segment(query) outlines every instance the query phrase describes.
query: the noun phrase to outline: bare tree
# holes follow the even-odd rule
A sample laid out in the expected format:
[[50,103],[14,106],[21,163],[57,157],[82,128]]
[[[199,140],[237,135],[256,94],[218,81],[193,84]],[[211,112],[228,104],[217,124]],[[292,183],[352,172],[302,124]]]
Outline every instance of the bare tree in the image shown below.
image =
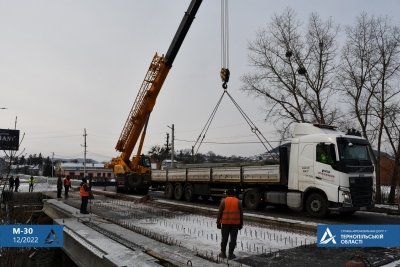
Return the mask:
[[158,145],[155,145],[154,147],[153,145],[147,153],[149,156],[155,159],[160,162],[162,162],[165,158],[165,148]]
[[385,125],[385,117],[389,115],[392,106],[398,93],[398,87],[393,86],[397,81],[400,64],[399,51],[400,53],[399,33],[398,28],[390,23],[392,22],[387,17],[379,18],[369,17],[366,13],[361,13],[356,19],[355,26],[347,26],[345,29],[347,40],[342,52],[342,64],[340,70],[339,79],[343,96],[343,101],[347,103],[348,113],[354,115],[353,119],[357,121],[360,126],[362,134],[372,145],[376,146],[377,154],[373,153],[372,148],[370,148],[370,154],[374,162],[376,173],[376,201],[381,202],[380,177],[380,162]]
[[318,14],[310,13],[307,26],[302,34],[302,23],[296,18],[296,14],[291,8],[287,8],[282,14],[274,16],[266,29],[260,29],[257,33],[256,39],[248,44],[249,53],[248,58],[250,65],[256,68],[254,72],[246,74],[241,77],[243,84],[241,89],[249,94],[265,99],[265,104],[266,119],[279,127],[282,135],[290,128],[290,124],[294,122],[314,122],[331,124],[337,122],[341,115],[333,99],[335,98],[334,82],[336,65],[335,60],[338,54],[338,44],[336,40],[340,27],[330,19],[322,21]]
[[[396,141],[398,142],[399,131],[396,130],[398,120],[394,119],[398,113],[398,106],[400,89],[398,85],[400,70],[400,30],[397,26],[392,24],[391,20],[387,17],[381,17],[376,20],[376,31],[375,40],[379,53],[379,59],[375,70],[376,76],[377,89],[374,95],[374,106],[373,110],[379,124],[379,129],[385,129],[384,133],[379,133],[378,138],[382,137],[388,140],[394,156],[398,154],[398,146],[395,145]],[[393,173],[392,185],[389,196],[389,201],[393,202],[397,177],[397,171]],[[395,165],[396,170],[398,167],[398,159]]]
[[398,115],[400,110],[400,105],[398,104],[392,106],[388,115],[385,120],[385,132],[387,136],[387,141],[392,151],[394,156],[394,160],[393,169],[389,172],[392,176],[390,187],[390,190],[388,202],[391,203],[395,203],[395,194],[396,186],[399,185],[400,187],[400,183],[398,183],[398,179],[400,160],[400,119]]

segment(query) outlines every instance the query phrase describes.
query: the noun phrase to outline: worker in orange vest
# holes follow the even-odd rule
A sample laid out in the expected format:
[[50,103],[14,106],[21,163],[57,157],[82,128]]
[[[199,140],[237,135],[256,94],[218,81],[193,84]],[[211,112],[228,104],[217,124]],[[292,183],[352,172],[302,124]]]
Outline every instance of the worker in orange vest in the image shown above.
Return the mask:
[[86,178],[82,178],[82,182],[80,185],[80,195],[82,200],[80,209],[80,213],[83,214],[89,214],[87,211],[87,206],[90,193],[90,189],[87,183],[87,179]]
[[68,197],[68,192],[71,187],[71,182],[68,174],[65,179],[64,177],[65,196],[65,199],[69,198]]
[[243,213],[242,204],[240,200],[234,196],[236,192],[234,188],[230,188],[227,192],[227,197],[221,201],[217,217],[217,228],[221,230],[222,239],[221,244],[221,253],[218,255],[222,258],[227,258],[226,249],[229,237],[230,236],[229,248],[229,252],[228,259],[233,259],[237,257],[233,253],[236,246],[236,243],[238,231],[242,229],[243,223]]

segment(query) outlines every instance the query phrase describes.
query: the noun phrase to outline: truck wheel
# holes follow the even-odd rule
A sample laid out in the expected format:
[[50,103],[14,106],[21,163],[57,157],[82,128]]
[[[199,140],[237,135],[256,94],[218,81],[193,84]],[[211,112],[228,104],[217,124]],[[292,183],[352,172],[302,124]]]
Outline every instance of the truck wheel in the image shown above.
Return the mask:
[[195,197],[193,193],[193,186],[190,184],[186,185],[186,186],[184,190],[184,197],[186,201],[191,202],[193,201]]
[[167,185],[165,187],[165,195],[167,199],[172,199],[174,194],[173,193],[173,187],[171,183],[167,183]]
[[329,214],[328,213],[327,201],[325,197],[319,193],[313,193],[307,198],[306,205],[307,212],[313,217],[324,217]]
[[175,187],[174,191],[174,195],[176,200],[181,200],[183,196],[183,191],[182,186],[181,184],[177,184]]
[[133,188],[135,188],[142,184],[142,176],[138,174],[130,174],[132,175],[128,175],[127,180],[129,186]]
[[257,210],[257,207],[258,209],[260,203],[260,199],[259,194],[257,190],[251,190],[247,192],[245,196],[245,201],[246,207],[252,210]]

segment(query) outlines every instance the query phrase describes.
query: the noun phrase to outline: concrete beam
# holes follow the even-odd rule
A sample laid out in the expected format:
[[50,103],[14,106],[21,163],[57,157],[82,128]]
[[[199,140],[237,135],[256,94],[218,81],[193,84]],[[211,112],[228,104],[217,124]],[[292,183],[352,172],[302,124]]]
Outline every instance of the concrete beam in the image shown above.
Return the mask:
[[120,244],[85,225],[81,221],[74,218],[67,219],[56,219],[54,223],[64,225],[64,245],[63,249],[70,258],[79,266],[84,267],[88,266],[105,267],[128,267],[132,266],[155,267],[160,267],[156,258],[152,257],[141,251],[128,249],[128,248]]
[[[226,267],[226,264],[217,264],[196,256],[194,251],[178,246],[171,246],[154,240],[103,219],[93,214],[86,215],[80,214],[78,210],[60,201],[50,199],[44,201],[43,211],[49,216],[53,218],[55,224],[64,225],[64,252],[80,267],[92,266],[99,267],[114,267],[155,266],[160,267],[163,262],[175,267],[187,266],[189,262],[194,266]],[[235,266],[233,262],[230,262],[230,266]],[[243,263],[241,266],[246,267]]]

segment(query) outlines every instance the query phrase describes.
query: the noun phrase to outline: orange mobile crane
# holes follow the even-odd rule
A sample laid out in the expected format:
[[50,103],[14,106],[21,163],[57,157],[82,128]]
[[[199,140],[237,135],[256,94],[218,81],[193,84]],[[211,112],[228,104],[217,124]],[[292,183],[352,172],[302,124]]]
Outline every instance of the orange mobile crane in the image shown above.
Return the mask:
[[[158,95],[187,33],[203,0],[192,0],[185,14],[165,56],[159,56],[155,54],[126,122],[115,148],[122,153],[117,157],[112,159],[110,163],[103,166],[106,168],[113,168],[117,186],[117,191],[126,190],[135,190],[139,193],[146,194],[151,184],[151,166],[149,158],[141,154],[142,147],[145,137],[150,114],[153,109]],[[139,138],[142,131],[136,155],[131,160],[130,158]]]

